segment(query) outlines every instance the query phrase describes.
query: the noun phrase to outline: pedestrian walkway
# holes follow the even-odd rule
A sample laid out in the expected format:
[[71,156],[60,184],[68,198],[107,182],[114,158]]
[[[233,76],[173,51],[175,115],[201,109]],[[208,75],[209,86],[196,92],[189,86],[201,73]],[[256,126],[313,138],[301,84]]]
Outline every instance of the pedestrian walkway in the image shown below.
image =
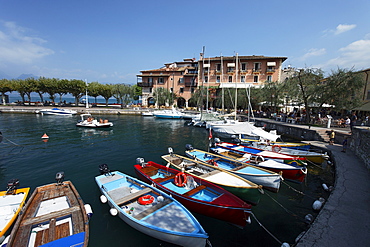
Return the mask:
[[[330,247],[334,246],[338,247],[347,246],[370,246],[370,172],[359,158],[349,150],[345,153],[342,152],[342,146],[337,144],[333,145],[329,145],[325,143],[321,143],[322,146],[329,150],[334,161],[336,172],[336,177],[334,189],[315,220],[307,232],[300,240],[296,246],[299,247]],[[314,145],[320,145],[315,143]]]

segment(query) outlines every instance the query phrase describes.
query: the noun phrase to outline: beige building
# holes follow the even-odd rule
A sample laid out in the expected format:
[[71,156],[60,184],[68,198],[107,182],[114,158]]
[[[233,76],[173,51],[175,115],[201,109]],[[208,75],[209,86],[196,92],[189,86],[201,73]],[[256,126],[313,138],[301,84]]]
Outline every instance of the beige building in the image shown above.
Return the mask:
[[136,75],[138,80],[137,85],[142,87],[142,102],[143,106],[155,105],[155,99],[153,95],[155,88],[161,87],[175,93],[177,98],[174,103],[179,107],[188,107],[190,98],[197,88],[202,87],[210,87],[217,90],[223,88],[237,88],[260,87],[266,82],[281,81],[282,71],[282,64],[288,57],[245,56],[213,57],[206,58],[200,53],[200,59],[185,59],[181,62],[168,63],[163,67],[159,69],[149,70],[142,70],[140,75]]

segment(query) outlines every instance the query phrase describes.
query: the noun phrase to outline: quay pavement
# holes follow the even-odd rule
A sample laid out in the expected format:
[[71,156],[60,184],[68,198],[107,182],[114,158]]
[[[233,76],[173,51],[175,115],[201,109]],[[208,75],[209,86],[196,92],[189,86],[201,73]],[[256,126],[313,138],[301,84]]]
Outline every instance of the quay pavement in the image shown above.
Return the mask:
[[[336,175],[334,189],[325,203],[317,216],[309,228],[299,241],[294,245],[298,247],[329,247],[370,246],[370,172],[362,161],[348,147],[346,152],[342,152],[342,145],[338,144],[330,145],[324,142],[309,142],[313,145],[325,149],[331,154],[332,160],[335,166]],[[28,106],[18,107],[0,106],[0,112],[9,112],[33,112]],[[136,111],[126,113],[124,109],[118,109],[109,113],[122,114],[132,114]],[[81,107],[79,113],[90,111],[105,111],[102,109],[85,109]],[[321,127],[314,127],[310,128],[319,130]],[[33,111],[40,108],[34,106]],[[335,131],[346,131],[340,129]],[[136,114],[141,114],[137,110]],[[307,126],[302,126],[302,128],[307,128]],[[296,128],[300,125],[294,125]]]

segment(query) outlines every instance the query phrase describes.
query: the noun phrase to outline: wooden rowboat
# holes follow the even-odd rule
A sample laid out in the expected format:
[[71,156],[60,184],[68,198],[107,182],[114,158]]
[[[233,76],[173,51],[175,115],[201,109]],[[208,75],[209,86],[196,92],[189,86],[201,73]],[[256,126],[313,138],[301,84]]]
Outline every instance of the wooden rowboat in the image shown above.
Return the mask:
[[216,167],[210,166],[196,160],[178,155],[179,154],[169,153],[171,154],[161,156],[163,159],[178,170],[182,170],[186,173],[205,180],[215,184],[227,190],[245,201],[254,205],[258,204],[261,196],[264,192],[261,185],[258,185],[250,181],[223,170]]
[[175,198],[191,211],[222,220],[243,228],[247,222],[250,222],[251,205],[245,202],[233,194],[222,188],[212,183],[194,176],[187,174],[183,183],[184,184],[176,184],[176,181],[183,173],[177,170],[152,162],[153,161],[144,162],[144,159],[138,158],[135,167],[134,165],[135,171],[143,181],[153,184],[158,188]]
[[[86,211],[85,206],[81,198],[73,184],[69,181],[63,182],[64,173],[57,173],[58,182],[51,184],[37,187],[31,196],[16,223],[11,233],[8,246],[26,247],[47,246],[56,246],[60,247],[69,246],[87,246],[89,234],[89,220],[88,213],[93,214],[90,210]],[[86,208],[91,209],[88,205]]]

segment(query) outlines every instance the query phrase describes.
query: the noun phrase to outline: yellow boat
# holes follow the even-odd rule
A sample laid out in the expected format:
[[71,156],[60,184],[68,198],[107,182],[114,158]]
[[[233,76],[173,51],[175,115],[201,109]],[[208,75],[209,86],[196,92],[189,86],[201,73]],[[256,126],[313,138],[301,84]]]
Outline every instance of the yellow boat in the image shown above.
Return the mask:
[[17,189],[19,182],[18,180],[10,180],[8,183],[8,189],[5,191],[0,191],[0,238],[3,238],[9,229],[13,224],[24,205],[30,189],[29,187]]

